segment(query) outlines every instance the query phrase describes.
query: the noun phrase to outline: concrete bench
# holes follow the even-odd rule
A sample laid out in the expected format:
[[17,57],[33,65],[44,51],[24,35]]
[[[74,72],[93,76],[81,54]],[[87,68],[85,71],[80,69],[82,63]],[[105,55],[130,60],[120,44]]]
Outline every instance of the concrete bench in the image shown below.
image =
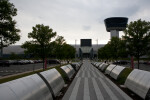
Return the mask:
[[34,74],[29,76],[28,76],[18,79],[8,82],[1,84],[0,85],[0,100],[53,100],[51,93],[44,81],[36,74]]
[[61,68],[61,69],[65,71],[65,72],[69,78],[70,80],[71,78],[73,75],[73,74],[71,70],[68,66],[63,66],[59,68]]
[[138,95],[144,99],[150,100],[150,72],[136,69],[134,69],[129,75],[126,80],[125,85],[126,87]]
[[106,72],[104,73],[109,75],[111,72],[116,66],[117,65],[110,64],[105,71]]
[[63,79],[59,72],[54,68],[40,73],[46,80],[52,89],[53,92],[55,97],[59,94],[60,90],[63,88],[64,84],[65,84]]
[[105,63],[100,67],[101,72],[102,71],[104,71],[107,66],[109,65]]
[[120,73],[126,68],[121,66],[117,66],[111,71],[110,76],[116,80],[117,80],[117,79],[120,74]]

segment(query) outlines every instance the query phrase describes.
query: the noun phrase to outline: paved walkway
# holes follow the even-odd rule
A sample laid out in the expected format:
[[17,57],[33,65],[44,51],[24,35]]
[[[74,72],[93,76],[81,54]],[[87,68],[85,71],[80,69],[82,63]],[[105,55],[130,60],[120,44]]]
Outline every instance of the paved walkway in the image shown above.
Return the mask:
[[97,69],[90,64],[90,62],[86,61],[85,61],[70,86],[63,98],[63,100],[131,100],[131,98],[127,95],[119,88],[106,77]]

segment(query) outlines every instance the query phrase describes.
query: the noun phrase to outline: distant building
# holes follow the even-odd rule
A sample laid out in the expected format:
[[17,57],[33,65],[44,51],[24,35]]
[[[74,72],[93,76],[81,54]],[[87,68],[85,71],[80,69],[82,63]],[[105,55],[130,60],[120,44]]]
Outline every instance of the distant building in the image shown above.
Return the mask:
[[11,45],[13,46],[4,47],[3,50],[3,56],[4,58],[8,58],[11,54],[16,54],[21,56],[24,57],[25,53],[24,55],[24,50],[26,49],[21,48],[21,45]]
[[[81,39],[81,44],[79,45],[72,45],[76,50],[76,57],[79,58],[90,58],[92,59],[97,57],[97,55],[98,49],[104,46],[104,44],[97,44],[99,45],[93,44],[92,46],[92,39]],[[23,56],[24,54],[24,50],[26,49],[21,48],[21,45],[11,45],[13,46],[4,47],[3,50],[3,57],[7,57],[6,58],[10,56],[12,53]]]
[[15,54],[24,54],[24,50],[26,49],[22,48],[21,49],[21,45],[11,45],[13,46],[4,47],[3,50],[3,55],[8,54],[14,53]]
[[97,56],[98,52],[98,49],[104,46],[105,45],[100,44],[102,45],[95,45],[97,44],[93,45],[92,44],[92,39],[81,39],[80,41],[80,45],[77,45],[73,46],[76,48],[76,57],[83,59],[84,58],[88,58],[92,59],[97,58],[98,54]]

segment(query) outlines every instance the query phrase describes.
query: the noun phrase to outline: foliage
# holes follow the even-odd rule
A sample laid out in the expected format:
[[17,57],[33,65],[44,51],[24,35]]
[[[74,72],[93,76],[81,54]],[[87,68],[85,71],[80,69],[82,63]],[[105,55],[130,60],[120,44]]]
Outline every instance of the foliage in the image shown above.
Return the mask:
[[125,42],[119,38],[115,37],[113,37],[106,45],[98,50],[98,54],[99,58],[108,60],[108,59],[112,58],[110,59],[116,59],[116,60],[120,57],[121,58],[126,57],[126,53],[127,55],[126,51]]
[[53,44],[55,50],[54,51],[54,56],[55,54],[56,58],[61,59],[63,59],[63,51],[64,53],[63,49],[63,45],[66,43],[64,37],[60,36],[58,36],[55,40]]
[[11,18],[17,15],[17,10],[13,4],[8,1],[10,0],[0,0],[0,35],[2,35],[3,41],[3,45],[9,46],[7,45],[12,44],[16,43],[15,42],[20,40],[20,36],[19,34],[20,30],[16,28],[16,21],[12,19],[14,18]]
[[76,53],[75,48],[68,44],[66,44],[64,37],[60,36],[59,35],[53,43],[52,42],[53,48],[53,52],[56,57],[56,58],[61,59],[70,59],[74,58],[75,53],[75,51]]
[[126,57],[126,53],[127,55],[126,50],[125,41],[121,40],[121,39],[116,37],[112,37],[111,41],[107,44],[111,44],[110,45],[111,54],[112,58],[116,59],[120,57],[120,58],[125,57]]
[[[39,25],[41,24],[37,24],[36,26],[32,28],[33,30],[32,32],[28,33],[28,37],[34,39],[30,41],[26,41],[22,46],[22,48],[23,48],[27,49],[25,51],[25,53],[29,53],[38,57],[41,57],[43,59],[43,63],[45,59],[49,54],[51,41],[51,37],[52,38],[56,36],[56,32],[53,32],[53,29],[49,28],[49,26],[44,26],[43,24]],[[44,70],[44,66],[43,64],[43,68]]]
[[68,44],[64,44],[62,48],[63,52],[63,58],[66,59],[73,59],[75,57],[75,53],[76,51],[74,47]]
[[12,60],[19,59],[20,57],[16,54],[12,52],[13,53],[11,53],[9,58]]
[[139,20],[133,22],[129,22],[131,23],[129,24],[124,32],[125,34],[126,35],[122,37],[125,39],[127,45],[128,53],[132,56],[136,57],[138,60],[138,69],[139,67],[139,61],[140,57],[144,55],[149,51],[146,50],[149,50],[150,36],[150,22],[146,22],[144,19],[143,22],[140,18]]
[[57,36],[56,41],[55,39],[56,44],[61,45],[65,44],[66,43],[64,37],[62,36]]
[[98,50],[98,57],[102,59],[107,59],[107,60],[112,57],[111,56],[110,44],[106,44],[105,46],[99,49]]

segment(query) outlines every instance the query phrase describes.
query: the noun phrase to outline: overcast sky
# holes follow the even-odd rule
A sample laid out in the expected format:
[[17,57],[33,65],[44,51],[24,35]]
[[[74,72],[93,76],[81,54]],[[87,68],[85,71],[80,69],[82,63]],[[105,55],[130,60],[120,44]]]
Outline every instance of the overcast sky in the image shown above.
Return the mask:
[[[21,31],[21,40],[15,44],[21,44],[30,39],[27,37],[29,32],[32,32],[32,27],[36,25],[37,24],[42,24],[50,26],[53,30],[57,32],[57,35],[63,36],[69,45],[70,44],[75,44],[75,39],[77,40],[77,44],[81,43],[80,42],[80,39],[92,39],[92,43],[95,44],[97,43],[96,40],[98,39],[98,44],[105,44],[109,41],[110,37],[110,33],[105,31],[107,30],[106,29],[104,23],[104,19],[110,17],[128,17],[129,19],[128,23],[131,21],[136,21],[134,20],[140,19],[150,21],[150,0],[10,0],[11,4],[12,2],[18,10],[17,15],[15,19],[17,22],[17,26]],[[123,33],[124,32],[120,32],[120,37]]]

